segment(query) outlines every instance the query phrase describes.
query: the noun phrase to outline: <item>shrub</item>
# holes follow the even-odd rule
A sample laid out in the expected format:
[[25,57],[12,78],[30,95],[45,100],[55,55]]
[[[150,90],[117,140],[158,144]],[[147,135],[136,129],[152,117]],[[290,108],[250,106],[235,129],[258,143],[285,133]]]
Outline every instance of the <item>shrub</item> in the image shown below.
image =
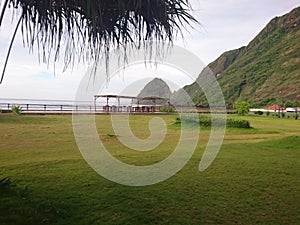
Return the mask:
[[286,100],[285,102],[285,106],[288,107],[298,107],[300,104],[300,102],[296,100]]
[[187,115],[185,114],[180,117],[182,118],[177,117],[179,118],[175,119],[181,123],[181,121],[183,121],[189,124],[196,124],[200,123],[199,119],[200,120],[197,114],[189,114]]
[[175,112],[175,109],[172,107],[162,107],[161,109],[160,107],[160,112],[167,112],[171,113]]
[[181,118],[179,117],[176,118],[175,124],[181,124],[181,122],[184,122],[188,124],[194,124],[204,126],[206,127],[211,126],[211,121],[209,117],[199,116],[196,114],[192,114],[188,115],[182,115]]
[[269,116],[270,115],[270,111],[266,111],[266,116]]
[[[182,119],[184,121],[187,123],[191,124],[195,124],[199,123],[200,126],[206,127],[210,127],[212,123],[211,118],[210,116],[199,116],[199,117],[198,121],[197,118],[194,116],[185,116],[181,118],[183,119],[177,118],[176,119],[175,124],[180,124]],[[236,128],[251,128],[249,121],[245,120],[227,119],[226,124],[227,127]],[[222,123],[220,120],[220,125],[222,125]],[[217,123],[218,125],[218,120]]]
[[17,115],[20,115],[22,111],[22,107],[18,106],[20,105],[16,105],[12,107],[12,112]]
[[242,116],[249,112],[250,106],[250,104],[244,101],[242,102],[235,102],[234,104],[234,108],[235,108],[238,115],[242,115]]
[[238,128],[251,128],[249,121],[245,120],[241,120],[227,119],[227,127]]
[[257,115],[263,115],[263,112],[259,110],[260,111],[255,111],[254,114]]
[[212,122],[211,121],[211,117],[205,116],[199,116],[199,122],[200,126],[209,127],[210,127]]

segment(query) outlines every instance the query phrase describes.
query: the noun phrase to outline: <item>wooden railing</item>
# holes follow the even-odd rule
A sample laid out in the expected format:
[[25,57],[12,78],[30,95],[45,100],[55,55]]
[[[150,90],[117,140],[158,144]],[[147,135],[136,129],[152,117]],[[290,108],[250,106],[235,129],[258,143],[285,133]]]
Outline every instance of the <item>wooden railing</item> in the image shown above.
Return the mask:
[[[68,104],[59,104],[25,103],[0,103],[0,110],[3,112],[11,112],[13,107],[17,106],[21,107],[21,111],[24,113],[53,113],[68,113],[77,112],[79,113],[84,112],[91,113],[95,112],[100,113],[115,113],[119,112],[136,113],[142,112],[143,113],[159,112],[161,108],[157,107],[154,109],[150,107],[140,107],[122,106],[118,107],[114,106],[109,106],[109,107],[101,105],[97,105],[96,107],[92,104],[80,104],[76,105]],[[187,106],[177,106],[176,108],[178,112],[183,112],[206,113],[210,113],[210,108],[198,108]],[[232,112],[235,110],[227,110],[227,114]]]
[[[22,103],[0,103],[0,109],[4,112],[10,112],[14,106],[18,106],[22,108],[22,112],[26,112],[33,111],[31,112],[38,111],[43,111],[47,112],[52,111],[70,112],[75,111],[95,111],[95,109],[94,105],[81,105],[61,104],[40,104],[32,103],[28,104]],[[97,107],[96,110],[102,110],[102,107]]]

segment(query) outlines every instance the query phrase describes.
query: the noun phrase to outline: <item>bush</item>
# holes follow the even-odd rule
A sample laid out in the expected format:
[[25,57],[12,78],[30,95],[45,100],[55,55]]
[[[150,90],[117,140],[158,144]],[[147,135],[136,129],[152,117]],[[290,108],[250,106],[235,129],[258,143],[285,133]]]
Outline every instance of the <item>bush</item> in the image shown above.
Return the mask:
[[171,113],[175,112],[175,109],[172,107],[162,107],[161,109],[160,107],[160,112],[167,112]]
[[298,107],[300,104],[300,102],[296,100],[286,100],[285,102],[285,106],[288,107]]
[[241,120],[227,119],[227,127],[238,128],[251,128],[249,121],[245,120]]
[[257,115],[263,115],[263,112],[259,110],[260,111],[255,111],[254,114]]
[[22,107],[18,106],[20,105],[16,105],[12,107],[12,112],[17,115],[20,115],[22,111]]
[[211,117],[205,116],[199,116],[199,122],[200,126],[209,127],[210,127],[212,122],[211,121]]
[[266,111],[266,116],[269,116],[270,114],[270,112],[268,111]]
[[244,101],[242,102],[238,102],[234,103],[234,107],[236,110],[237,114],[242,116],[248,113],[250,108],[250,104]]
[[200,123],[199,119],[200,121],[199,117],[197,118],[198,115],[196,114],[189,114],[187,115],[185,114],[180,117],[182,118],[178,117],[176,118],[176,122],[174,123],[181,124],[182,120],[183,121],[189,124],[196,124]]
[[[181,118],[183,119],[177,118],[176,119],[175,124],[180,124],[182,119],[185,123],[193,124],[198,124],[198,122],[200,126],[206,127],[210,127],[212,123],[211,118],[210,116],[204,116],[200,115],[198,119],[194,116],[185,116]],[[249,121],[245,120],[239,120],[231,119],[227,119],[226,124],[227,127],[236,128],[251,128]],[[222,125],[222,123],[220,120],[220,125]],[[217,123],[218,125],[218,120]]]
[[176,118],[175,124],[181,124],[182,121],[188,124],[192,124],[197,125],[199,124],[201,126],[207,127],[211,126],[211,121],[210,117],[203,116],[199,116],[196,114],[192,114],[188,115],[182,115],[181,118],[179,117]]

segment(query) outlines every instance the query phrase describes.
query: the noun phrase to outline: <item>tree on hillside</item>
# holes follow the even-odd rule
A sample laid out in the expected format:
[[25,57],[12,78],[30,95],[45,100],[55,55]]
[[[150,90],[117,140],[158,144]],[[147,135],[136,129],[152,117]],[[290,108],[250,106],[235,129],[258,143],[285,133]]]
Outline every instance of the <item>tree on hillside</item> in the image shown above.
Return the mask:
[[286,100],[285,102],[285,106],[288,107],[299,107],[300,106],[300,102],[296,100]]
[[1,84],[3,77],[8,57],[17,31],[20,26],[24,43],[31,49],[36,46],[40,52],[44,62],[49,62],[52,56],[55,63],[59,58],[62,48],[64,48],[63,55],[65,68],[74,64],[75,59],[91,62],[97,62],[100,57],[104,56],[107,65],[109,58],[109,53],[110,49],[126,48],[127,44],[130,44],[131,48],[139,48],[144,45],[144,40],[149,43],[146,47],[151,49],[154,41],[161,43],[166,41],[172,44],[172,41],[177,34],[182,32],[182,28],[196,21],[189,11],[191,8],[187,0],[152,0],[150,1],[142,0],[52,0],[4,0],[0,17],[0,27],[6,10],[9,6],[14,11],[18,10],[20,15],[13,35],[0,81]]
[[235,108],[238,115],[242,115],[242,116],[248,113],[250,108],[250,104],[247,102],[244,101],[240,102],[235,102],[234,105],[234,110]]

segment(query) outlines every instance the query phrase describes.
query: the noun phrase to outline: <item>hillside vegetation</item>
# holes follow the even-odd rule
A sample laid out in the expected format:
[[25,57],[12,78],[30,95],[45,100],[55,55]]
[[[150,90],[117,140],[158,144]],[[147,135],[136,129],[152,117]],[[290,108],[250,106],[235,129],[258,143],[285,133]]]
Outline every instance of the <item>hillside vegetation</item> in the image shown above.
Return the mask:
[[[300,6],[286,15],[272,19],[267,25],[248,45],[241,48],[223,53],[218,59],[208,65],[209,68],[217,78],[223,92],[226,104],[231,106],[236,101],[247,101],[253,106],[263,106],[281,103],[282,99],[287,100],[300,100]],[[205,97],[197,84],[193,83],[182,88],[189,94],[196,105],[207,105]],[[184,90],[179,90],[173,97],[173,103],[178,104],[191,104],[183,98],[181,94]],[[208,67],[201,72],[199,76],[203,76],[207,72]]]
[[[155,78],[148,83],[145,86],[140,92],[137,96],[138,98],[149,97],[153,97],[170,98],[170,97],[172,93],[169,87],[166,82],[159,78]],[[150,100],[143,100],[143,101],[139,103],[146,104],[152,104],[152,101]],[[164,100],[157,100],[156,103],[159,104],[164,104],[167,102]]]

